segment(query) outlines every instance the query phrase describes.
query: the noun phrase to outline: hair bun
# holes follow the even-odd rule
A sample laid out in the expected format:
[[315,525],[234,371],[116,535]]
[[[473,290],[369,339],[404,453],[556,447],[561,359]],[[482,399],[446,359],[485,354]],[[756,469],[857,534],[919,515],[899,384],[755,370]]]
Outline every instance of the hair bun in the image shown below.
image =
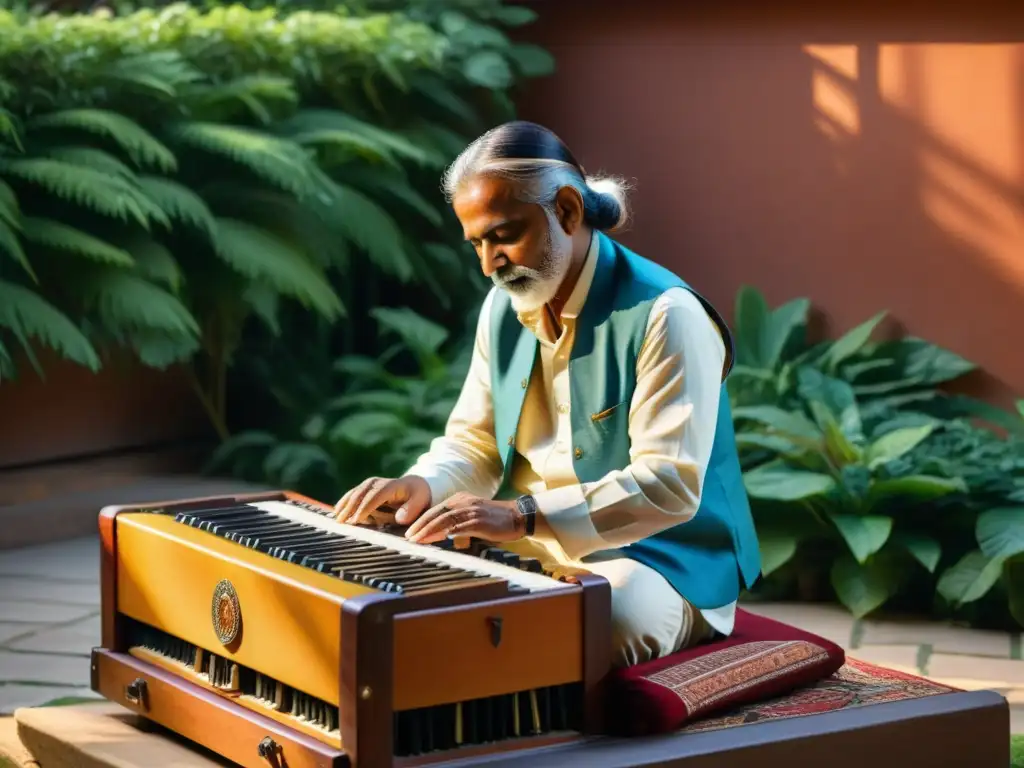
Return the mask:
[[586,177],[585,181],[590,192],[589,199],[584,201],[587,214],[588,222],[594,227],[602,231],[615,231],[623,228],[629,219],[629,211],[627,203],[626,185],[623,181],[609,177]]

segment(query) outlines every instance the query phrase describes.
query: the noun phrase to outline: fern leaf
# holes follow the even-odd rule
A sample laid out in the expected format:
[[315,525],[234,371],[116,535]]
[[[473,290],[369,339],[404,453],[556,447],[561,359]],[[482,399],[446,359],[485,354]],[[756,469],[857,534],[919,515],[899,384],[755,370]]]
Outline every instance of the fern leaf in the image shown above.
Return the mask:
[[166,178],[154,176],[140,176],[137,182],[144,194],[158,206],[171,219],[189,224],[202,231],[212,239],[215,235],[215,223],[213,215],[206,203],[197,193],[177,182]]
[[60,222],[44,218],[34,217],[24,217],[22,224],[24,238],[34,244],[78,255],[97,262],[118,266],[131,267],[135,263],[129,253],[92,235]]
[[0,251],[19,264],[32,279],[33,281],[38,283],[38,278],[33,270],[16,233],[6,221],[0,221]]
[[148,220],[133,191],[125,180],[93,169],[45,158],[28,158],[26,159],[0,160],[0,173],[35,185],[49,193],[92,210],[100,214],[126,221],[131,217],[148,229]]
[[403,176],[385,173],[378,169],[371,169],[363,167],[346,168],[340,175],[346,183],[368,193],[373,197],[386,203],[398,201],[411,210],[419,214],[434,227],[441,228],[444,223],[439,209],[422,196]]
[[4,221],[15,230],[20,228],[21,213],[18,199],[13,189],[4,181],[0,179],[0,220]]
[[159,331],[183,338],[199,336],[199,326],[189,311],[177,298],[158,286],[139,276],[121,270],[107,270],[83,281],[80,287],[87,306],[94,310],[108,327],[124,333]]
[[280,336],[281,330],[279,319],[280,294],[267,284],[254,282],[249,285],[243,295],[244,300],[257,317],[264,323],[274,336]]
[[126,343],[132,347],[140,361],[146,366],[158,369],[164,369],[172,365],[184,362],[192,358],[200,350],[200,341],[197,336],[171,335],[159,330],[138,330],[127,335]]
[[329,318],[336,318],[344,313],[344,308],[328,282],[316,267],[290,243],[254,225],[235,219],[217,218],[217,252],[224,261],[241,274],[249,279],[266,282],[280,292],[291,296]]
[[350,187],[337,185],[334,190],[335,199],[334,208],[337,218],[337,226],[343,230],[350,239],[366,252],[371,261],[384,271],[402,280],[409,280],[415,274],[412,265],[404,251],[401,231],[393,218],[381,207],[362,193]]
[[178,96],[181,88],[202,79],[202,73],[192,65],[176,50],[157,50],[119,57],[95,72],[94,77],[101,82],[105,81],[117,91],[123,90],[134,91],[141,95],[155,97],[161,99],[172,99]]
[[99,357],[89,341],[68,317],[33,291],[17,284],[0,281],[0,326],[8,329],[20,342],[27,353],[31,353],[28,343],[28,338],[33,338],[67,359],[84,366],[95,372],[100,368]]
[[224,157],[246,168],[274,185],[300,196],[316,192],[315,179],[311,161],[302,148],[292,142],[252,129],[220,124],[193,122],[174,125],[167,129],[168,134],[177,145]]
[[16,369],[11,355],[8,351],[2,340],[0,340],[0,383],[5,379],[13,379],[16,375]]
[[42,130],[78,130],[108,138],[117,144],[140,167],[153,166],[165,172],[174,172],[177,168],[177,161],[171,150],[136,122],[118,113],[106,110],[82,108],[59,111],[43,114],[29,120],[26,125],[26,131],[32,133]]
[[89,168],[111,176],[120,177],[127,180],[134,180],[136,175],[133,169],[117,157],[103,150],[92,147],[76,146],[55,146],[43,149],[41,153],[47,157],[69,164]]
[[229,181],[204,187],[204,196],[220,215],[253,223],[294,244],[306,253],[317,263],[324,266],[346,264],[349,253],[348,243],[332,220],[332,216],[319,205],[299,201],[288,194],[264,187],[246,187]]
[[362,160],[377,165],[387,165],[401,172],[402,167],[393,154],[384,146],[354,132],[326,128],[322,129],[311,129],[291,134],[287,137],[301,146],[314,148],[317,152],[322,166],[327,167],[348,162],[354,159]]
[[397,133],[363,121],[341,111],[324,109],[307,109],[297,113],[280,124],[278,129],[287,135],[300,135],[308,132],[330,130],[356,134],[376,145],[379,149],[407,159],[424,166],[434,166],[443,165],[443,159],[430,149],[419,146]]
[[24,152],[24,148],[16,120],[13,114],[6,109],[0,108],[0,137],[15,148],[18,152]]
[[143,237],[134,237],[123,243],[125,250],[131,254],[135,262],[135,270],[138,275],[165,286],[176,295],[181,287],[182,275],[180,268],[171,252],[162,244],[154,240]]
[[261,124],[270,124],[274,118],[267,104],[279,104],[290,107],[298,103],[299,99],[292,79],[260,73],[239,76],[225,83],[197,85],[184,91],[182,95],[183,101],[191,107],[193,113],[203,115],[210,119],[215,116],[221,120],[233,114],[238,106],[244,107]]

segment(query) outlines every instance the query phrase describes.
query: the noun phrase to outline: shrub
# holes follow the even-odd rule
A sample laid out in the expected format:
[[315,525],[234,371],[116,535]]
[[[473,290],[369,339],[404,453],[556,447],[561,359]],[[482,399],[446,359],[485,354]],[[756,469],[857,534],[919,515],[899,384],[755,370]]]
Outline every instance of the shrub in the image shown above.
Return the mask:
[[[1006,413],[968,398],[948,395],[938,387],[974,369],[970,363],[945,350],[915,338],[878,342],[869,339],[884,315],[877,315],[838,339],[811,345],[806,342],[808,301],[801,298],[770,311],[758,292],[745,287],[739,294],[736,307],[737,367],[729,382],[746,485],[753,504],[767,580],[759,590],[777,595],[803,591],[808,598],[834,595],[858,618],[894,600],[917,610],[935,609],[987,621],[1007,621],[1006,610],[1024,626],[1024,403],[1019,414]],[[967,417],[988,419],[1011,433],[1005,439]],[[1002,613],[978,602],[991,594],[1002,603]]]
[[[437,190],[438,173],[462,146],[494,119],[495,95],[480,85],[510,86],[522,73],[510,44],[501,49],[497,29],[486,42],[460,43],[450,14],[434,26],[397,13],[212,7],[205,11],[177,3],[163,8],[39,17],[0,12],[0,359],[0,375],[13,376],[18,348],[34,363],[33,345],[43,345],[96,371],[106,350],[126,346],[147,366],[187,363],[195,389],[222,438],[227,436],[227,373],[256,317],[271,336],[287,328],[296,306],[328,322],[361,316],[374,281],[425,287],[421,302],[444,306],[453,294],[473,297],[460,237]],[[513,77],[488,81],[474,56],[488,51],[502,58]]]

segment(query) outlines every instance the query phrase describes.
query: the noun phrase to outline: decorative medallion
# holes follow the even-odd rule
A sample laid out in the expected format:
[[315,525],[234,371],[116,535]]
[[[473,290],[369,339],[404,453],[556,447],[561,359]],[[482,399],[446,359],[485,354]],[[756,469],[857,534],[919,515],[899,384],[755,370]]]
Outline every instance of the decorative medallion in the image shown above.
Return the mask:
[[239,602],[235,588],[227,579],[219,581],[214,590],[211,609],[213,627],[220,642],[226,646],[233,642],[237,637],[240,626],[241,618]]

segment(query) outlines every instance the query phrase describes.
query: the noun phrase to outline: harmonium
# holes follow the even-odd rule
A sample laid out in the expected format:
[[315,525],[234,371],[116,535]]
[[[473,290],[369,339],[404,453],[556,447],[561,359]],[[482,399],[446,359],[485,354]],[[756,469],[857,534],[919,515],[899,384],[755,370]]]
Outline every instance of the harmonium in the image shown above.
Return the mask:
[[422,765],[513,752],[581,739],[602,731],[602,684],[610,668],[610,587],[600,577],[556,578],[534,562],[493,546],[417,545],[388,523],[354,526],[337,523],[332,507],[289,491],[105,508],[100,512],[102,640],[91,659],[92,688],[107,698],[241,766],[311,768]]

